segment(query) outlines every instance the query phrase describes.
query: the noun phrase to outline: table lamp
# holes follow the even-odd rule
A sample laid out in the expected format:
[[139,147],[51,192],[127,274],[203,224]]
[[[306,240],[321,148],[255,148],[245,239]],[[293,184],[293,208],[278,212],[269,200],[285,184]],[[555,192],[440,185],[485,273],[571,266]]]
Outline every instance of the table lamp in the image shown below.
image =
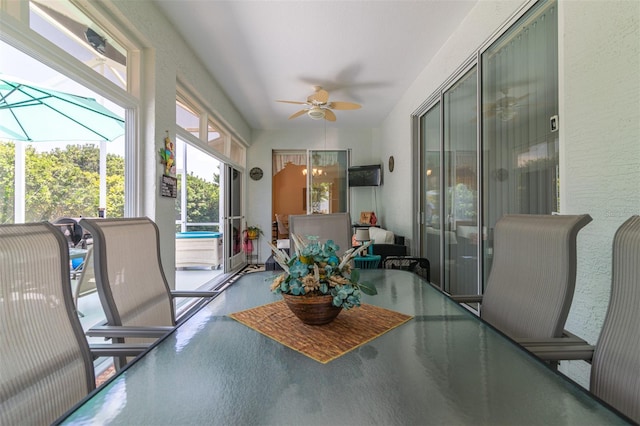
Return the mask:
[[[370,240],[369,229],[367,228],[357,228],[356,231],[355,240],[362,244]],[[369,254],[373,253],[372,252],[372,246],[370,245],[368,249]]]

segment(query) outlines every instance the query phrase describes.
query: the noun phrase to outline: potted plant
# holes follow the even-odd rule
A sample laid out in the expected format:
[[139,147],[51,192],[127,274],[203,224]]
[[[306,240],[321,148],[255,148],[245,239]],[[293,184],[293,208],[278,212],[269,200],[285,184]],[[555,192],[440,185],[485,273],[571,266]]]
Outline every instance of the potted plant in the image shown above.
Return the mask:
[[271,291],[282,295],[287,305],[295,315],[305,323],[313,325],[325,324],[332,321],[342,310],[360,306],[362,293],[369,295],[378,294],[375,286],[371,283],[359,281],[360,275],[358,269],[352,269],[351,261],[370,245],[371,241],[357,248],[351,248],[340,258],[336,253],[339,248],[331,239],[322,245],[316,237],[308,237],[309,243],[305,242],[300,236],[292,234],[296,252],[291,257],[284,251],[278,249],[270,243],[275,259],[285,272],[274,279],[271,285]]
[[259,235],[264,235],[261,229],[257,226],[247,226],[246,230],[245,230],[247,238],[251,240],[253,240],[258,239]]

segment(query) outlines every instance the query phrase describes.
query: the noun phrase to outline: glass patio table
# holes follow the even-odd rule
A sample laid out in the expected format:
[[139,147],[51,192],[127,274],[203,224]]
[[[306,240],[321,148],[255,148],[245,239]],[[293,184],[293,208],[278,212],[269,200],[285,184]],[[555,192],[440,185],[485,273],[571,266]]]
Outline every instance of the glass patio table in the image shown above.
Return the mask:
[[625,424],[626,420],[575,384],[555,372],[414,274],[398,270],[362,270],[361,279],[376,282],[379,295],[363,297],[363,302],[413,316],[411,320],[326,364],[321,363],[291,349],[231,318],[229,314],[279,300],[269,289],[270,278],[278,275],[272,271],[246,274],[103,387],[89,396],[59,421],[63,424],[123,424],[130,425],[205,424],[240,425],[263,424],[315,425],[536,424],[552,425]]

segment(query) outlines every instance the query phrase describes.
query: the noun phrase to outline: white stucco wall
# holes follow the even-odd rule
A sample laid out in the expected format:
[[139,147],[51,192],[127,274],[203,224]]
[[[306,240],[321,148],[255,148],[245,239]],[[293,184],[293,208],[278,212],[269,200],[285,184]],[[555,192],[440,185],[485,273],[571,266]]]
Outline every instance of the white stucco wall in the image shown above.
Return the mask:
[[[580,232],[578,240],[578,265],[575,295],[566,328],[595,345],[602,326],[609,298],[611,279],[611,246],[615,230],[631,215],[640,213],[640,2],[636,0],[618,1],[562,1],[559,8],[560,80],[560,147],[561,213],[589,213],[594,220]],[[578,362],[564,364],[561,369],[584,385],[588,384],[589,366]]]

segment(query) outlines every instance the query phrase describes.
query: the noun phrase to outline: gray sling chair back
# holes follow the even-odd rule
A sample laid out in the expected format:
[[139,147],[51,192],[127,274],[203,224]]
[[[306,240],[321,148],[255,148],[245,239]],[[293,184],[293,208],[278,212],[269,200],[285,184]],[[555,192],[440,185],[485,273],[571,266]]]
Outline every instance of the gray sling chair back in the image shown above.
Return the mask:
[[548,345],[531,348],[532,352],[545,360],[586,360],[591,362],[590,391],[597,396],[627,416],[635,423],[640,423],[640,216],[635,215],[623,223],[616,232],[613,240],[611,293],[608,308],[596,346],[563,345],[563,340],[556,341],[556,346]]
[[[504,215],[496,224],[494,235],[494,256],[484,296],[452,296],[458,302],[481,302],[480,317],[520,343],[542,339],[556,338],[568,333],[563,330],[570,308],[575,288],[577,256],[576,242],[578,232],[593,219],[586,215]],[[570,339],[585,342],[571,334]]]
[[[331,214],[293,215],[289,215],[289,227],[290,235],[295,234],[305,239],[310,236],[314,236],[319,237],[319,241],[323,243],[329,240],[333,240],[335,244],[339,246],[338,255],[343,255],[347,250],[351,249],[351,238],[352,234],[351,221],[349,213],[335,213]],[[292,255],[295,251],[295,242],[290,238],[290,252]]]
[[68,244],[64,236],[54,225],[43,223],[0,225],[0,425],[49,424],[56,419],[95,388],[93,359],[99,356],[132,355],[141,353],[144,349],[140,347],[117,345],[88,345],[73,302],[70,280]]
[[[138,343],[150,343],[172,331],[176,324],[174,298],[181,297],[211,298],[220,293],[213,291],[170,291],[160,259],[160,243],[158,227],[153,221],[146,217],[137,218],[82,219],[80,225],[91,232],[93,239],[94,268],[99,297],[107,320],[107,325],[94,327],[87,331],[88,336],[114,338],[115,342]],[[116,361],[116,368],[122,367],[128,360],[122,359]]]

